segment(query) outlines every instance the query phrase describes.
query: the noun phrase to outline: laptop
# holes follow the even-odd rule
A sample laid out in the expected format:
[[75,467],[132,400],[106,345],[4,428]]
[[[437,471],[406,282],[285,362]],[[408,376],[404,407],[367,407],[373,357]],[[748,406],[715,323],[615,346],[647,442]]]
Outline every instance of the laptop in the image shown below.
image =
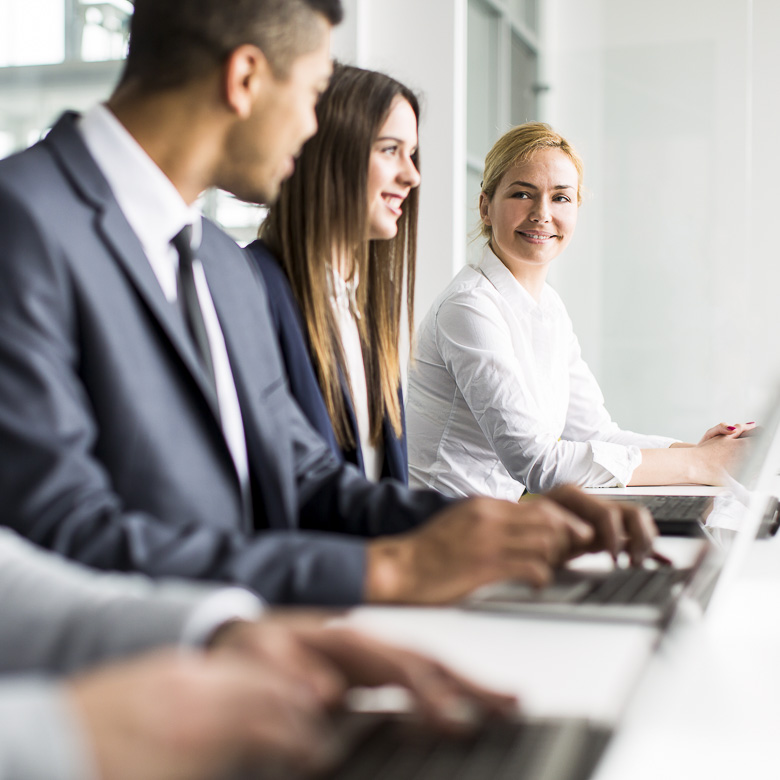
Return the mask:
[[618,501],[641,504],[651,512],[661,535],[668,536],[687,536],[700,537],[705,536],[704,525],[713,506],[713,497],[705,495],[663,494],[614,494],[604,491],[589,491],[594,495],[606,501]]
[[383,717],[364,732],[358,744],[337,768],[323,776],[331,780],[379,780],[383,778],[398,780],[449,780],[454,777],[463,780],[518,780],[586,780],[591,775],[611,736],[609,729],[594,726],[582,719],[558,719],[490,722],[472,734],[459,737],[426,731],[402,717]]
[[714,513],[724,516],[723,526],[741,529],[734,540],[727,538],[725,543],[716,543],[709,532],[703,538],[669,537],[658,540],[657,547],[676,563],[671,568],[649,561],[639,567],[613,567],[607,555],[583,556],[557,572],[554,583],[540,590],[521,582],[505,581],[483,586],[462,602],[463,608],[557,618],[627,622],[665,627],[684,594],[689,594],[702,608],[706,608],[727,559],[738,557],[755,538],[769,515],[776,524],[778,502],[765,494],[747,489],[766,487],[780,459],[780,402],[774,406],[762,436],[757,437],[750,456],[742,468],[739,481],[730,486],[731,493],[707,498],[710,504],[707,523],[717,525],[719,521]]
[[[707,537],[706,527],[713,509],[717,504],[717,496],[723,494],[722,489],[712,488],[712,495],[693,495],[677,492],[672,488],[663,493],[629,493],[592,489],[587,491],[603,499],[642,504],[651,512],[661,535]],[[757,438],[753,453],[741,470],[738,482],[731,483],[730,489],[738,493],[755,485],[765,459],[761,455],[769,445],[766,441],[775,435],[779,423],[777,419],[780,402],[770,410],[768,425],[750,432],[751,438]],[[780,526],[780,504],[776,498],[769,496],[760,523],[759,538],[773,536]]]
[[[651,512],[661,535],[666,536],[681,536],[702,537],[707,536],[707,523],[717,504],[718,496],[671,494],[604,494],[593,492],[597,497],[607,500],[641,504]],[[764,538],[775,535],[780,525],[780,503],[775,497],[768,497],[761,520],[759,538]]]
[[580,718],[529,718],[510,720],[489,720],[474,731],[455,735],[433,730],[407,714],[352,712],[339,718],[327,769],[317,772],[300,772],[268,766],[248,776],[255,780],[398,780],[519,780],[588,780],[611,738],[611,729]]
[[[664,545],[662,551],[670,556],[676,565],[669,566],[650,561],[639,567],[615,566],[607,553],[586,556],[557,571],[554,582],[540,590],[518,581],[503,581],[479,588],[462,602],[463,608],[530,615],[540,617],[626,622],[663,627],[671,617],[677,602],[691,584],[708,557],[717,560],[722,554],[721,550],[708,539],[674,538],[673,543]],[[716,571],[716,565],[706,567],[707,571]]]
[[[324,780],[361,780],[365,778],[380,780],[451,780],[480,780],[484,778],[536,780],[588,780],[599,761],[613,732],[609,726],[581,718],[529,718],[511,721],[490,721],[473,733],[458,737],[425,730],[408,715],[352,712],[347,715],[344,729],[339,729],[339,748],[331,768],[316,775]],[[729,513],[741,522],[729,548],[722,549],[704,539],[665,539],[665,545],[687,549],[689,563],[674,568],[650,567],[673,581],[669,589],[688,592],[705,607],[722,585],[728,571],[737,569],[741,555],[752,542],[764,513],[763,497],[756,491],[746,496],[717,497],[712,510]],[[780,456],[780,436],[762,455],[764,476],[771,456]],[[555,607],[549,588],[537,594],[546,608]],[[575,569],[562,572],[561,579],[572,578],[574,587],[580,587]],[[607,574],[603,579],[639,571],[618,569]],[[646,600],[666,602],[667,596],[659,595]],[[582,568],[580,580],[594,577]],[[288,771],[281,775],[288,779],[296,777]],[[658,620],[657,610],[646,619]],[[584,611],[581,604],[575,610]]]

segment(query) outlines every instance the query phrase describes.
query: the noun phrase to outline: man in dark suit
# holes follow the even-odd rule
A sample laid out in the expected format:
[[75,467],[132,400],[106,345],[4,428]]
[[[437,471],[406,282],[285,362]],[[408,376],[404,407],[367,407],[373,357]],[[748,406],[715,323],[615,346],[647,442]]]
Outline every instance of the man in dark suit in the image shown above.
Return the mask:
[[272,602],[347,604],[362,601],[440,602],[453,600],[487,581],[512,577],[545,583],[553,566],[582,549],[630,547],[635,560],[647,553],[654,533],[651,521],[636,510],[606,507],[572,490],[520,505],[480,498],[451,505],[435,493],[409,491],[392,482],[370,485],[355,469],[336,462],[291,401],[269,323],[264,288],[236,244],[190,207],[204,189],[216,185],[254,203],[272,200],[303,142],[316,130],[314,104],[330,78],[329,31],[342,15],[338,0],[136,0],[126,72],[111,99],[80,117],[65,114],[43,142],[0,163],[0,500],[5,522],[38,543],[95,567],[235,582],[248,586]]

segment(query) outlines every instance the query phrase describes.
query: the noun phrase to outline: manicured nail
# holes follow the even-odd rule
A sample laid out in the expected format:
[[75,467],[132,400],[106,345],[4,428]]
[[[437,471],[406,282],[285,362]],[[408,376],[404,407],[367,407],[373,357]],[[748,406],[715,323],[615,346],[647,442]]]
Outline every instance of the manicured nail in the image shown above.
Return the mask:
[[727,429],[732,431],[737,429],[736,428],[735,426],[734,426],[727,426]]
[[754,425],[755,423],[755,421],[750,421],[752,422],[748,422],[745,424],[750,425]]

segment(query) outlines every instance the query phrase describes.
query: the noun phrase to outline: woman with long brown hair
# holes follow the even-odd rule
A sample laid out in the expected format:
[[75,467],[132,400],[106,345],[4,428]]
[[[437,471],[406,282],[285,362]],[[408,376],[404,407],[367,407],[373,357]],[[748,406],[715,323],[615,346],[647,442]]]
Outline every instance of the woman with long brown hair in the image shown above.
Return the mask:
[[407,482],[405,427],[401,385],[402,343],[408,339],[403,322],[413,323],[411,295],[414,280],[419,177],[417,140],[418,100],[408,88],[384,74],[337,64],[330,84],[318,103],[318,133],[305,145],[291,177],[286,180],[255,241],[247,249],[264,277],[291,388],[306,416],[339,456],[357,464],[371,480],[388,476]]

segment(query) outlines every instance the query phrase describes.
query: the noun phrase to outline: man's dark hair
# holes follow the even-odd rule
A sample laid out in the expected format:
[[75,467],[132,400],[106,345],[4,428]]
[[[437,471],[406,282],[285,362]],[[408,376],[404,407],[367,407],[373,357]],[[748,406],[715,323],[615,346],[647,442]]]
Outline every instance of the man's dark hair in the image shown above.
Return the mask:
[[316,48],[320,39],[320,16],[332,25],[338,24],[343,16],[341,0],[135,0],[135,9],[131,20],[129,51],[121,83],[133,81],[145,90],[174,88],[204,75],[228,57],[232,51],[244,44],[253,44],[262,50],[276,76],[285,77],[296,58]]

